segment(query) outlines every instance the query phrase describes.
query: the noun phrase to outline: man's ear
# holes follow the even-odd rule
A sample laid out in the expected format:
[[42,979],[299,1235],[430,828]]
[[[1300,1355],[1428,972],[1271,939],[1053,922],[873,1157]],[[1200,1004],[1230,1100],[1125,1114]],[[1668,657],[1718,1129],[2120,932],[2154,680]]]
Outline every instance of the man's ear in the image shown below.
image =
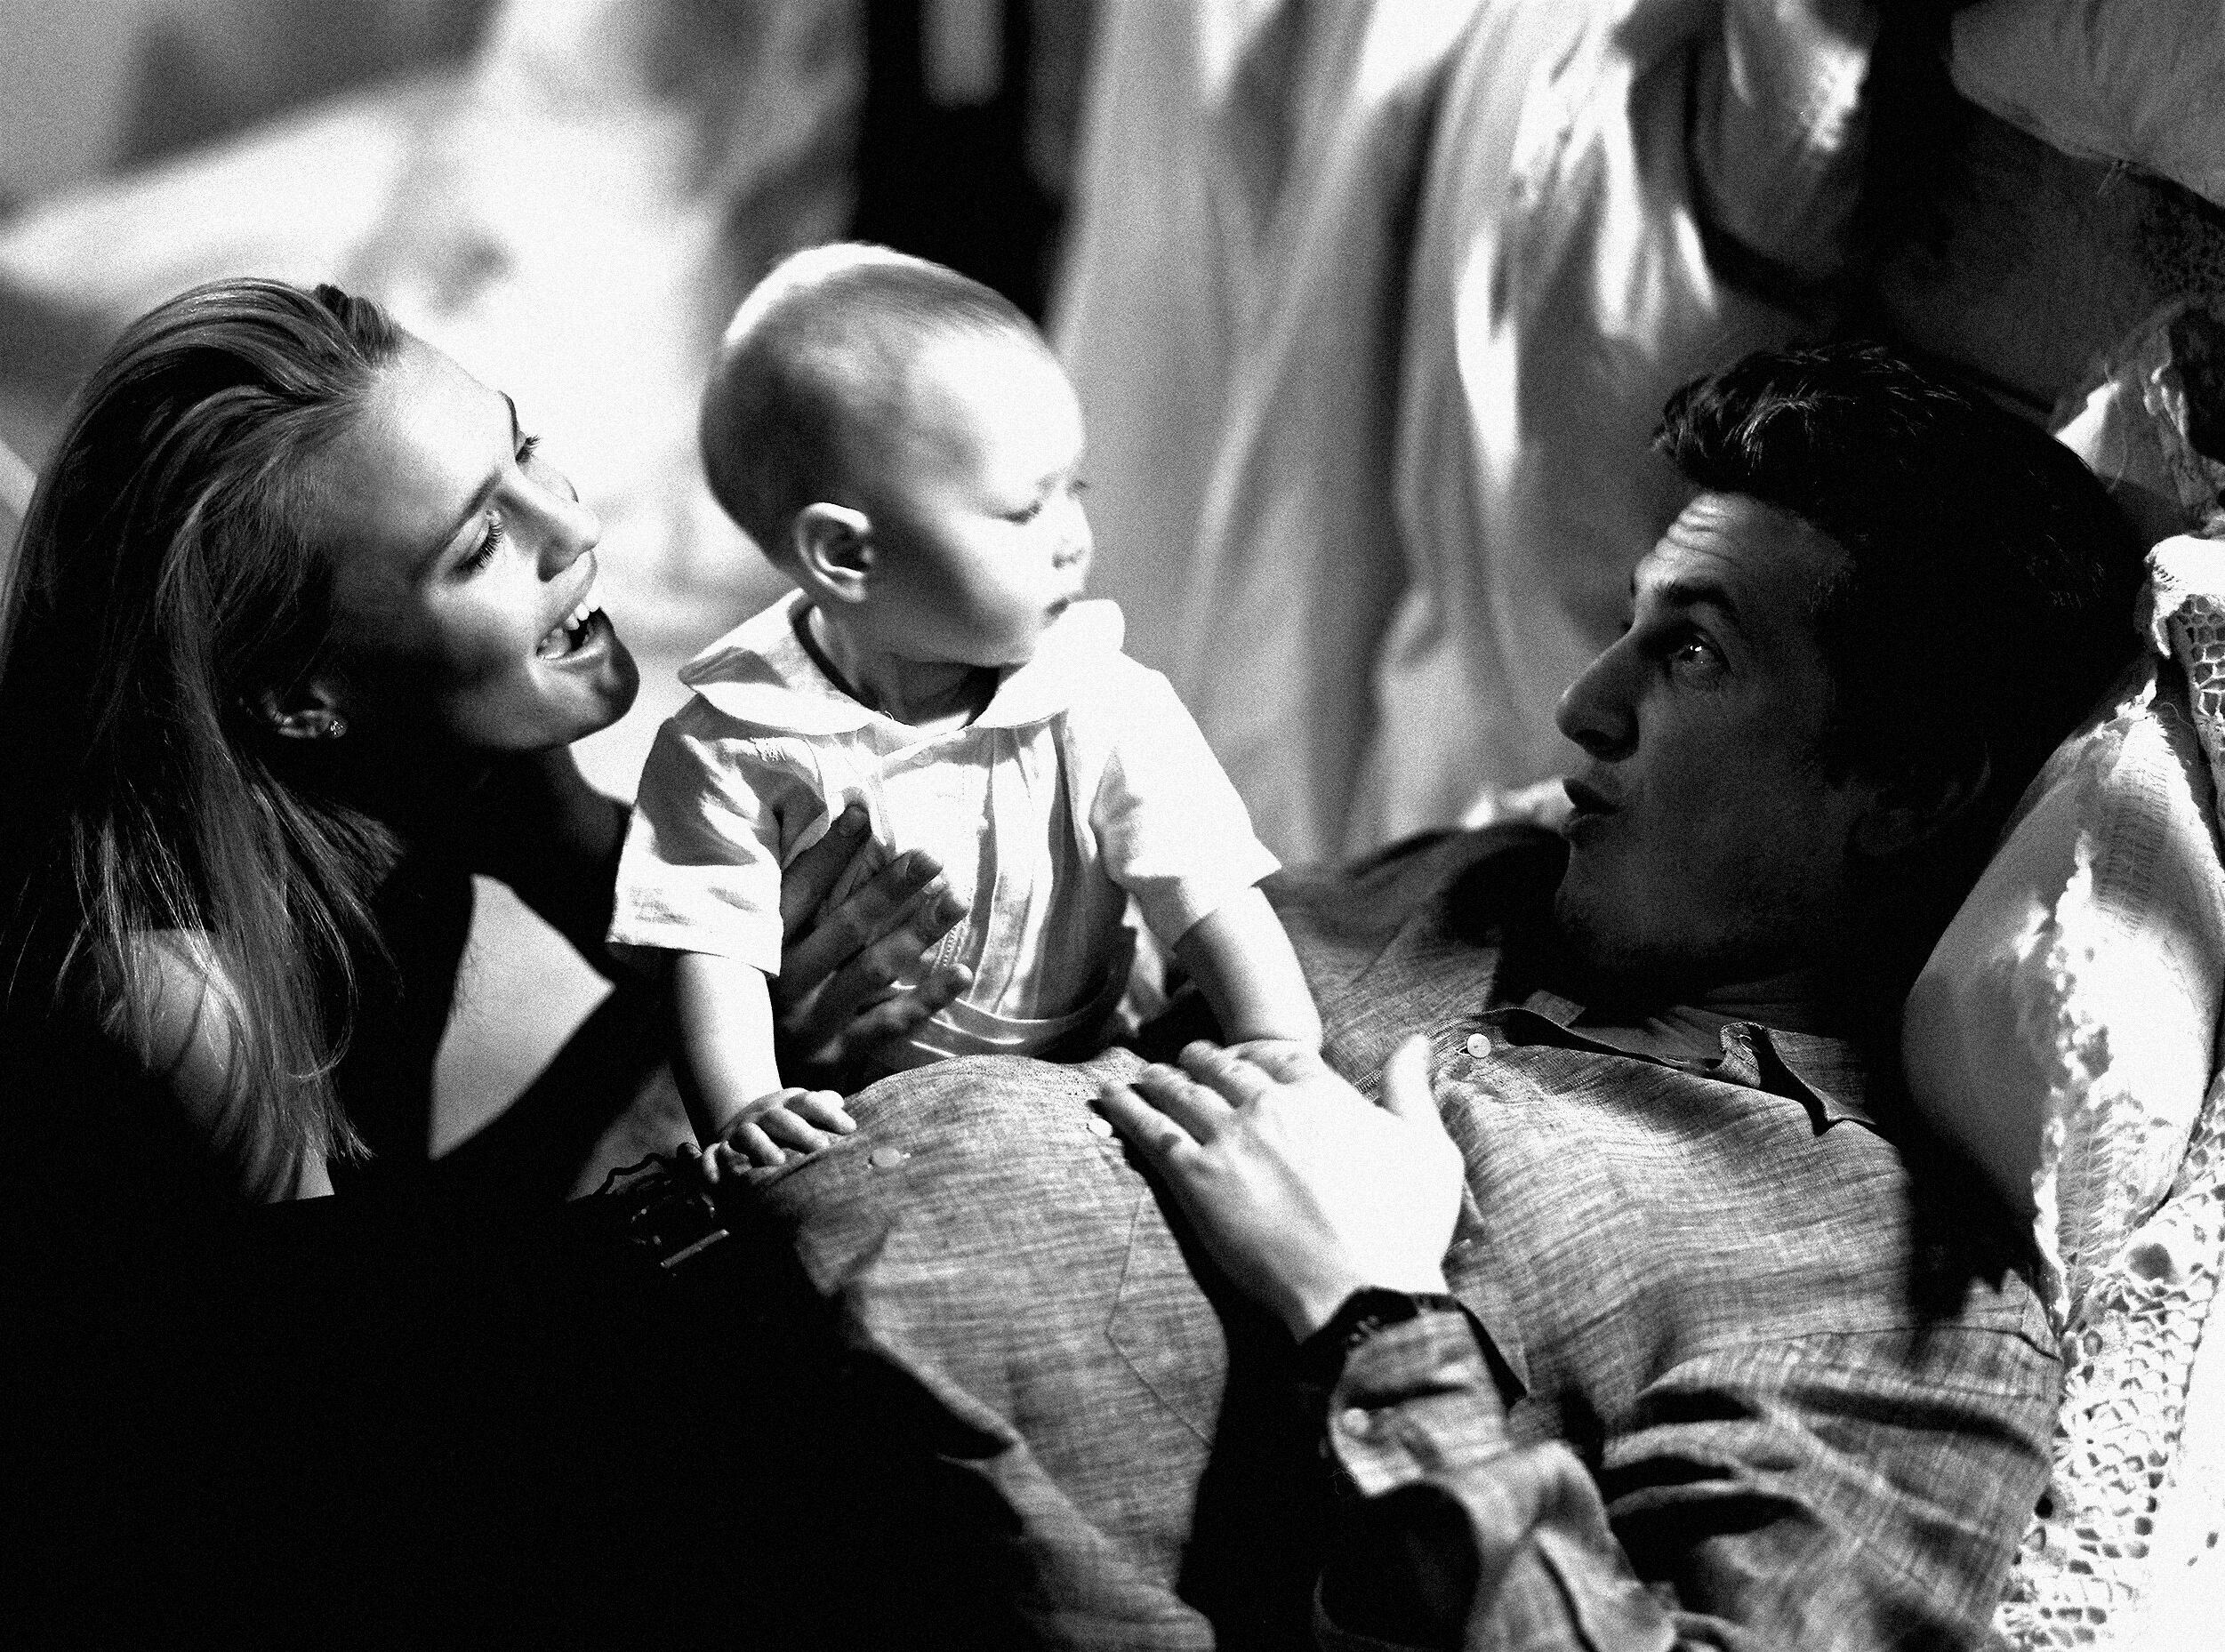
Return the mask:
[[789,527],[790,549],[801,581],[816,595],[831,602],[855,603],[864,597],[876,559],[870,519],[864,513],[845,506],[822,501],[807,504],[797,512]]
[[1989,754],[1979,745],[1948,766],[1912,766],[1876,786],[1871,803],[1855,824],[1854,848],[1865,857],[1882,860],[1909,851],[1948,828],[1987,790],[1992,776]]
[[244,697],[243,703],[249,715],[281,739],[331,742],[347,734],[347,721],[341,710],[338,686],[325,672],[316,671],[285,689],[265,688]]

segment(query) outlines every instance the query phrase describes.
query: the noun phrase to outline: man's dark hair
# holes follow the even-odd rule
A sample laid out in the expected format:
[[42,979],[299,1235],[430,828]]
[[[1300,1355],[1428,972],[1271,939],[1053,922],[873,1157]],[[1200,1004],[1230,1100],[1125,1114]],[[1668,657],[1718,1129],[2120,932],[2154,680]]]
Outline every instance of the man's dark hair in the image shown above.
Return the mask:
[[1976,814],[1996,828],[2028,780],[2133,653],[2133,608],[2144,575],[2142,548],[2096,477],[2068,447],[1975,393],[1918,371],[1880,345],[1850,341],[1808,349],[1758,353],[1683,387],[1668,401],[1655,446],[1700,489],[1749,497],[1798,517],[1837,542],[1848,562],[1819,594],[1816,624],[1835,689],[1824,758],[1835,769],[1883,779],[1968,770],[1981,755],[1993,773]]

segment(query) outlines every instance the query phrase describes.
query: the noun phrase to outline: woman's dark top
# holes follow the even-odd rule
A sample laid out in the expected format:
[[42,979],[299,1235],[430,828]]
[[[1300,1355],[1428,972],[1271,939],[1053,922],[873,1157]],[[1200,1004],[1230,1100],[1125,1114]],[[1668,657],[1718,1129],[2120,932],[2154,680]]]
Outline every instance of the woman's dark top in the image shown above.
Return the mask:
[[454,862],[419,855],[396,870],[373,905],[390,958],[362,971],[353,1035],[335,1079],[342,1105],[370,1151],[366,1161],[335,1167],[335,1187],[343,1193],[408,1167],[420,1167],[428,1159],[437,1057],[453,1006],[475,904],[470,874]]
[[[679,1275],[627,1250],[582,1210],[504,1198],[427,1175],[433,1072],[471,922],[472,881],[456,863],[422,861],[396,878],[376,906],[394,967],[365,974],[356,1033],[336,1082],[374,1156],[335,1173],[340,1197],[259,1207],[243,1201],[158,1085],[90,1029],[23,1014],[0,1024],[0,1614],[10,1645],[309,1645],[345,1648],[655,1643],[665,1647],[855,1644],[826,1615],[857,1604],[855,1580],[828,1595],[791,1584],[828,1571],[822,1535],[858,1529],[857,1511],[809,1514],[823,1456],[820,1431],[762,1431],[703,1413],[705,1397],[824,1391],[825,1376],[783,1366],[812,1354],[761,1329],[789,1279],[765,1271],[777,1258],[730,1243]],[[584,1063],[590,1088],[613,1069]]]

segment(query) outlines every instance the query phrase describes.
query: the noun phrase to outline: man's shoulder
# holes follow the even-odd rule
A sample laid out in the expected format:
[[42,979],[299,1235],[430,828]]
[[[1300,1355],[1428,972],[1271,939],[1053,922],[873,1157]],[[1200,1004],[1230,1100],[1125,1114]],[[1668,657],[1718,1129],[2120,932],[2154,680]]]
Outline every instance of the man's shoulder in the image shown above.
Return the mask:
[[1529,826],[1497,826],[1474,830],[1436,832],[1406,839],[1339,866],[1287,868],[1266,881],[1265,891],[1285,925],[1340,947],[1379,946],[1421,923],[1457,942],[1489,946],[1513,926],[1544,922],[1565,862],[1565,845],[1555,834]]
[[1505,826],[1409,839],[1337,869],[1297,869],[1276,874],[1263,885],[1290,937],[1323,1019],[1324,1052],[1339,1070],[1367,1082],[1398,1040],[1455,1015],[1474,1013],[1501,990],[1508,950],[1527,955],[1547,920],[1564,857],[1559,838],[1533,828]]

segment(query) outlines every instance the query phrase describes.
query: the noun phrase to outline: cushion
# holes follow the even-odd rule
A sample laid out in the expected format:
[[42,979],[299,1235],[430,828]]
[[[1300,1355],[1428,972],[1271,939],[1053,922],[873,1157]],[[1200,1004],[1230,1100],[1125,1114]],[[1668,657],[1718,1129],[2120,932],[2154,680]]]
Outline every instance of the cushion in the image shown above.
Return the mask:
[[2225,78],[2225,16],[2213,0],[2139,0],[2110,5],[2087,0],[1986,0],[1960,11],[1952,27],[1951,70],[1956,88],[1972,101],[2075,156],[2132,164],[2225,205],[2225,104],[2215,90]]
[[[2212,813],[2213,791],[2189,710],[2187,683],[2173,663],[2149,654],[2139,661],[2027,790],[1996,855],[1941,939],[1909,997],[1902,1049],[1911,1090],[1934,1127],[1962,1148],[2017,1207],[2057,1216],[2039,1239],[2058,1266],[2059,1314],[2083,1281],[2084,1268],[2163,1199],[2181,1161],[2212,1075],[2221,1001],[2218,960],[2225,958],[2225,892]],[[2225,573],[2225,547],[2204,547]]]
[[2206,1646],[2225,1511],[2225,1428],[2195,1398],[2225,1390],[2225,1336],[2204,1337],[2225,1255],[2225,1086],[2218,1079],[2218,1030],[2225,989],[2225,882],[2215,812],[2225,767],[2225,543],[2178,532],[2220,533],[2221,466],[2197,445],[2224,406],[2209,370],[2225,331],[2219,306],[2166,311],[2066,400],[2060,434],[2104,475],[2133,519],[2163,539],[2150,554],[2143,653],[2026,791],[1993,862],[1937,947],[1907,1005],[1903,1055],[1915,1103],[2009,1196],[2033,1212],[2066,1365],[2050,1488],[2027,1533],[1996,1625],[2016,1646]]
[[[2225,647],[2205,618],[2225,589],[2225,544],[2172,536],[2152,554],[2144,652],[2027,789],[1985,873],[1940,942],[1907,1003],[1902,1054],[1916,1104],[2018,1207],[2041,1213],[2040,1247],[2058,1266],[2059,1314],[2081,1287],[2079,1269],[2156,1206],[2176,1172],[2214,1071],[2225,950],[2225,885],[2215,820]],[[2104,358],[2058,411],[2059,435],[2094,467],[2142,531],[2158,538],[2194,529],[2225,539],[2225,467],[2197,447],[2225,403],[2210,363],[2225,356],[2225,303],[2172,305]]]

